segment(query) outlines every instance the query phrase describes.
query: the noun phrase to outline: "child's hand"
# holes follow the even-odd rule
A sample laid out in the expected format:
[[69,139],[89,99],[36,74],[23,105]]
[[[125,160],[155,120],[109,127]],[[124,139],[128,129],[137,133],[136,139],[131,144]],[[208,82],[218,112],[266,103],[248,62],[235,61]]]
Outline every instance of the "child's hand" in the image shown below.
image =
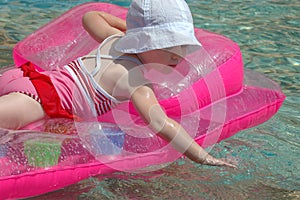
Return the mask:
[[237,162],[235,161],[227,161],[223,159],[218,159],[213,157],[209,155],[207,155],[205,159],[205,160],[201,163],[205,165],[216,166],[223,166],[232,168],[237,169]]

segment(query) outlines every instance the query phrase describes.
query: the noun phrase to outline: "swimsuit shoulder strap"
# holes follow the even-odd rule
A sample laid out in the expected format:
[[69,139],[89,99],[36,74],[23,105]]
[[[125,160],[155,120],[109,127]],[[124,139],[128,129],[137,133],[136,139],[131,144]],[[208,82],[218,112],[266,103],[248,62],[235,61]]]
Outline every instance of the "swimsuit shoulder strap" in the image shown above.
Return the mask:
[[138,65],[142,65],[142,63],[137,59],[129,56],[119,55],[121,56],[106,55],[102,55],[101,52],[101,48],[108,42],[114,39],[122,37],[122,35],[118,34],[114,34],[116,35],[112,35],[107,38],[101,43],[97,49],[97,51],[96,55],[88,55],[83,57],[86,58],[96,58],[96,65],[95,69],[91,72],[92,77],[93,76],[97,74],[101,68],[101,60],[102,58],[106,59],[110,59],[115,60],[113,59],[120,60],[127,60],[135,63]]

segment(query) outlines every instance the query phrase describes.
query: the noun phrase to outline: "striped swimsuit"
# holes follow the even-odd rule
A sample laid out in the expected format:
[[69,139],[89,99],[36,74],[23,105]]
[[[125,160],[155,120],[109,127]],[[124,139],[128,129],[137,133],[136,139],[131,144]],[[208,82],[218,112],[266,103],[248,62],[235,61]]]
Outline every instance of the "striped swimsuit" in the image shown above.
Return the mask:
[[[65,66],[64,66],[66,70],[70,73],[76,84],[79,89],[87,102],[94,116],[99,116],[111,110],[114,106],[120,102],[108,93],[95,81],[94,77],[101,69],[101,59],[108,59],[115,60],[113,59],[123,60],[127,60],[135,63],[141,65],[142,63],[138,60],[128,56],[121,56],[101,55],[100,48],[108,42],[114,39],[121,37],[120,35],[112,35],[103,41],[99,47],[98,47],[96,55],[91,55],[80,57],[72,62]],[[84,65],[82,60],[85,58],[96,58],[96,66],[94,70],[90,73]]]
[[[33,63],[28,62],[18,68],[12,69],[7,71],[0,76],[0,96],[15,92],[23,93],[37,101],[42,105],[44,110],[49,117],[61,117],[79,119],[95,117],[99,116],[107,112],[120,102],[108,93],[95,81],[94,76],[98,73],[101,68],[101,59],[120,60],[127,60],[135,63],[141,65],[140,61],[131,57],[124,56],[118,52],[114,53],[113,46],[109,47],[108,51],[110,55],[101,55],[100,52],[101,47],[108,42],[112,42],[123,36],[119,35],[113,35],[104,40],[98,48],[96,55],[90,55],[78,58],[62,68],[58,68],[50,71],[38,71]],[[82,60],[84,58],[96,58],[96,66],[91,73],[89,73]]]

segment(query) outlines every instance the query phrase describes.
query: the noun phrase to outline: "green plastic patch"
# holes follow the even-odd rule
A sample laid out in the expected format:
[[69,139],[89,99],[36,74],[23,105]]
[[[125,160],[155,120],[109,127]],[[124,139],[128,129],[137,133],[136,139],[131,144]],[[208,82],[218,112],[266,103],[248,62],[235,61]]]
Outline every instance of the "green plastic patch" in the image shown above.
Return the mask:
[[42,140],[32,139],[34,140],[29,140],[25,142],[24,143],[24,152],[26,156],[28,161],[28,165],[35,167],[47,167],[54,166],[58,164],[59,157],[61,153],[61,141],[55,140]]

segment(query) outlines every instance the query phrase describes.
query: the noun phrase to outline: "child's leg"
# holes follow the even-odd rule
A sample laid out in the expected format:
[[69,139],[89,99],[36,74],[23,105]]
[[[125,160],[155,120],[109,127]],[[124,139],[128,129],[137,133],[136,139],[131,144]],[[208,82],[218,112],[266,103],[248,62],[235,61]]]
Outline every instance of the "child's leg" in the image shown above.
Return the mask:
[[45,115],[44,111],[40,103],[35,100],[32,98],[24,94],[14,92],[0,97],[0,127],[4,128],[13,129],[18,129],[30,123],[38,120],[44,117]]
[[[0,128],[18,129],[32,122],[42,118],[44,114],[42,107],[38,101],[38,95],[33,85],[28,77],[23,77],[23,72],[20,68],[16,68],[5,72],[0,77]],[[27,95],[21,93],[23,93],[29,94]]]

